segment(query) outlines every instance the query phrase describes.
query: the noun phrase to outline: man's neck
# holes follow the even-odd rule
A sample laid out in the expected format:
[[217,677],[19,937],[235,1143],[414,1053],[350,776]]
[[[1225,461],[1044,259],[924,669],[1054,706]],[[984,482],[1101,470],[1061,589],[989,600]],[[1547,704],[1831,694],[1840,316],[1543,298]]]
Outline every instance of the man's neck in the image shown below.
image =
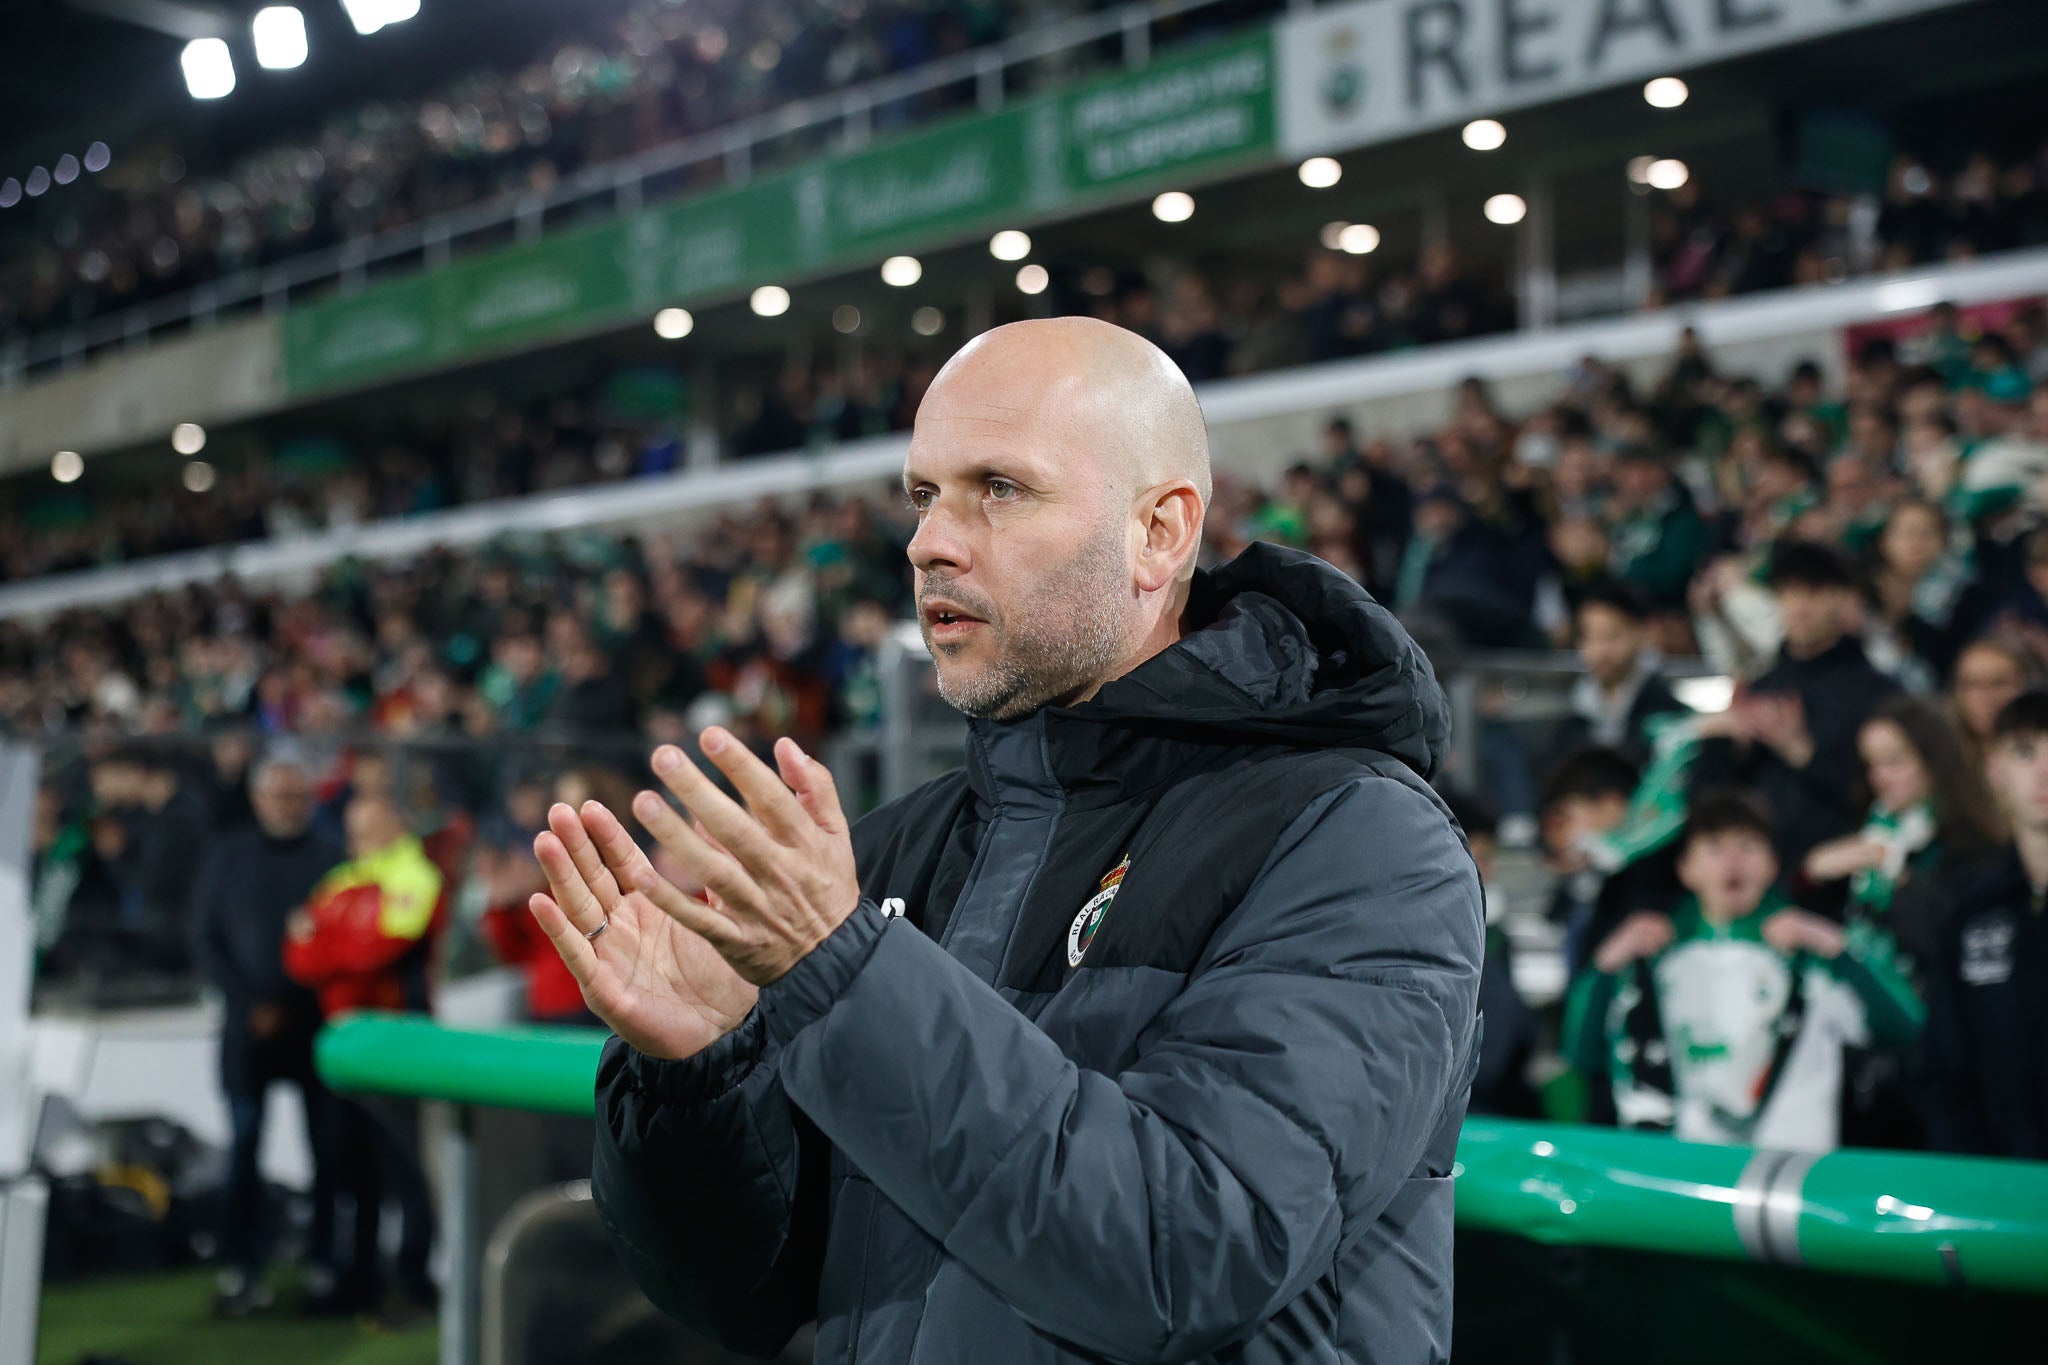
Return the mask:
[[2048,828],[2022,828],[2015,830],[2015,848],[2031,887],[2037,890],[2048,888]]

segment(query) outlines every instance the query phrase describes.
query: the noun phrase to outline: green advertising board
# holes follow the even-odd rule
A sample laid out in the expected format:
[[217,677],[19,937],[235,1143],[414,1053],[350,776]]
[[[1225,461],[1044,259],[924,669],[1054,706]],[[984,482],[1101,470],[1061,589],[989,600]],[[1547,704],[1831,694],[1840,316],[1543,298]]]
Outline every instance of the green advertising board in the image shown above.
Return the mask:
[[288,395],[297,397],[460,362],[618,324],[662,306],[714,301],[767,281],[786,283],[885,254],[964,239],[979,232],[1141,195],[1164,180],[1271,161],[1275,141],[1273,47],[1270,30],[1263,29],[982,116],[964,118],[717,192],[654,206],[630,217],[463,259],[443,268],[288,310],[284,322],[284,370]]

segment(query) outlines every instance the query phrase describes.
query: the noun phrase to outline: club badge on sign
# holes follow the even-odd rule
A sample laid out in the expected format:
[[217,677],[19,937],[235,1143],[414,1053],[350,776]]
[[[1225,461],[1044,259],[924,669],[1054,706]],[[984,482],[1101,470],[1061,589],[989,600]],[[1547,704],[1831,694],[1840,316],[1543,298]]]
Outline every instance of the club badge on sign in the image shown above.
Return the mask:
[[1094,937],[1129,868],[1130,856],[1126,854],[1116,867],[1102,878],[1098,890],[1083,906],[1070,927],[1067,944],[1067,956],[1070,967],[1078,967]]

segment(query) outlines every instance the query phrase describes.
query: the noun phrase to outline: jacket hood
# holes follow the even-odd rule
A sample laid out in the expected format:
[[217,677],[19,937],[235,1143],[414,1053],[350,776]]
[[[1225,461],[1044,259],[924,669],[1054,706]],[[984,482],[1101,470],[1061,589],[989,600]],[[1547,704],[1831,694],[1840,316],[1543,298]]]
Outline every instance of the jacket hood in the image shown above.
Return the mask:
[[1057,711],[1063,717],[1169,734],[1209,744],[1374,749],[1398,758],[1427,779],[1449,751],[1450,709],[1427,658],[1396,619],[1352,579],[1309,553],[1256,542],[1232,561],[1196,575],[1188,608],[1189,631],[1174,645],[1103,689],[1087,703]]

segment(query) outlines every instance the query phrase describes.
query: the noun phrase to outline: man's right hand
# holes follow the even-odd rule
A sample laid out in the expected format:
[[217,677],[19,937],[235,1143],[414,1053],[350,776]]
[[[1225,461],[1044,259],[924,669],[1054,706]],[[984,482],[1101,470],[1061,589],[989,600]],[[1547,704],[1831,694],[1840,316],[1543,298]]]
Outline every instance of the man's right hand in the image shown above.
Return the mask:
[[1633,961],[1652,956],[1668,945],[1674,939],[1674,929],[1668,916],[1653,912],[1637,912],[1629,917],[1600,947],[1595,955],[1594,964],[1599,971],[1612,974],[1619,971]]
[[[536,837],[534,849],[553,893],[534,893],[528,906],[578,982],[587,1005],[623,1040],[647,1055],[672,1061],[694,1055],[740,1025],[755,1004],[757,989],[739,976],[707,941],[686,928],[641,891],[624,892],[606,864],[631,870],[630,879],[656,885],[656,895],[686,895],[656,875],[617,817],[594,800],[577,811],[558,803],[549,811],[549,830]],[[602,923],[608,926],[594,941],[585,936]]]

